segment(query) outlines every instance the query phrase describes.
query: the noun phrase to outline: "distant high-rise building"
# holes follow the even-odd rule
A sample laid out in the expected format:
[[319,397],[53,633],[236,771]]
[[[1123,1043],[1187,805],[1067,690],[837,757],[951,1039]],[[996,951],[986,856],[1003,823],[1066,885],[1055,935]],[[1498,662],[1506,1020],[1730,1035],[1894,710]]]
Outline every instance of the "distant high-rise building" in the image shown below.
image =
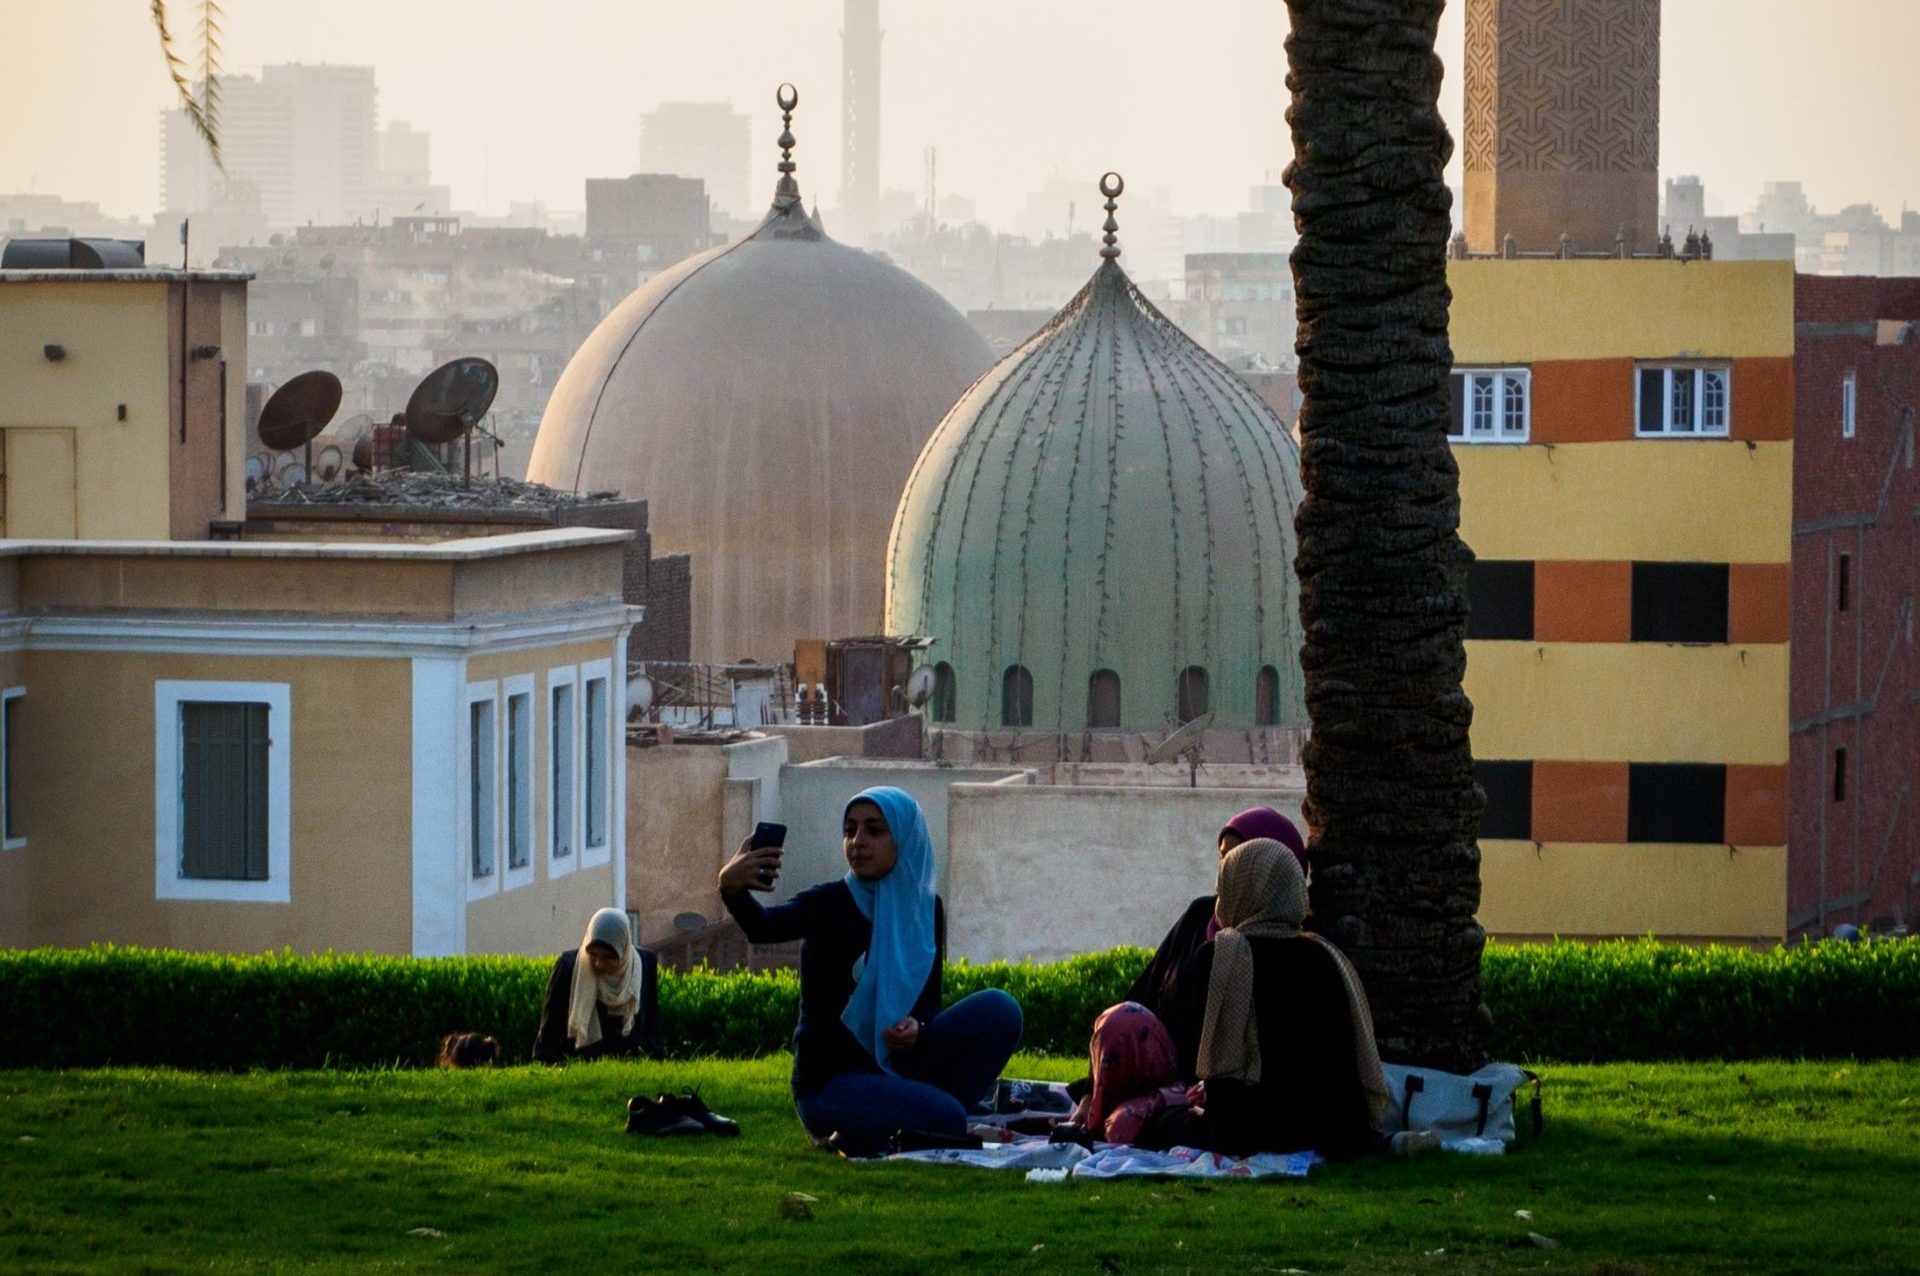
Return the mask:
[[879,0],[845,0],[842,32],[843,78],[842,116],[843,132],[841,205],[861,234],[871,230],[878,212],[880,190],[879,171],[881,111],[881,30],[879,24]]
[[373,67],[289,64],[265,66],[259,77],[231,76],[221,81],[221,141],[226,170],[224,179],[182,110],[165,111],[162,122],[163,203],[171,211],[194,212],[216,207],[231,183],[246,183],[257,195],[268,225],[283,228],[309,223],[339,224],[370,216],[380,163],[375,75]]
[[656,269],[708,248],[711,237],[708,199],[701,179],[648,173],[617,179],[590,179],[586,180],[585,236],[596,246],[616,246],[638,250],[643,263]]
[[750,194],[751,124],[749,117],[735,111],[729,103],[667,102],[641,118],[640,170],[650,174],[667,174],[701,179],[715,206],[733,217],[749,217],[759,210]]
[[430,181],[430,139],[428,134],[414,129],[408,121],[391,121],[380,131],[378,142],[378,167],[388,180],[402,180],[424,185]]
[[1610,249],[1619,233],[1644,250],[1653,246],[1658,215],[1660,0],[1467,0],[1465,25],[1464,228],[1472,251],[1497,252],[1511,234],[1519,251],[1552,251],[1566,234],[1576,251]]
[[1666,182],[1666,196],[1663,223],[1668,232],[1680,239],[1688,230],[1706,229],[1707,216],[1704,184],[1698,176],[1685,175]]

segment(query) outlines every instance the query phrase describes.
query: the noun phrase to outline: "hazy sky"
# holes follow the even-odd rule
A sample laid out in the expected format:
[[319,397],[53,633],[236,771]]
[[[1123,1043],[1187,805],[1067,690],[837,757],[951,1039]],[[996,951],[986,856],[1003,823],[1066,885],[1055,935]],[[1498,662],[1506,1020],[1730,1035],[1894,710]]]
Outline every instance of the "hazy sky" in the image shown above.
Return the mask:
[[[224,0],[229,72],[287,60],[375,65],[383,120],[404,119],[432,133],[434,172],[461,208],[501,212],[510,198],[542,200],[556,210],[582,207],[584,177],[627,174],[638,166],[638,115],[661,100],[727,100],[754,114],[768,192],[775,177],[773,86],[786,78],[803,93],[796,124],[803,190],[831,204],[838,182],[839,0]],[[1247,186],[1287,160],[1282,0],[884,0],[883,184],[920,191],[923,147],[938,146],[941,193],[974,197],[989,220],[1005,220],[1051,174],[1087,179],[1116,167],[1138,186],[1168,188],[1180,213],[1240,209]],[[1911,126],[1911,62],[1920,44],[1920,0],[1665,0],[1662,170],[1701,173],[1716,204],[1742,211],[1767,179],[1800,178],[1822,209],[1869,200],[1895,219],[1905,199],[1920,203],[1920,131]],[[109,213],[151,215],[158,202],[158,113],[171,95],[144,0],[0,0],[7,51],[0,92],[0,192],[34,190],[99,201]],[[1457,64],[1461,42],[1460,0],[1454,0],[1440,33],[1441,56]],[[1458,134],[1460,82],[1451,75],[1443,101]],[[175,1],[177,25],[186,27],[189,5]]]

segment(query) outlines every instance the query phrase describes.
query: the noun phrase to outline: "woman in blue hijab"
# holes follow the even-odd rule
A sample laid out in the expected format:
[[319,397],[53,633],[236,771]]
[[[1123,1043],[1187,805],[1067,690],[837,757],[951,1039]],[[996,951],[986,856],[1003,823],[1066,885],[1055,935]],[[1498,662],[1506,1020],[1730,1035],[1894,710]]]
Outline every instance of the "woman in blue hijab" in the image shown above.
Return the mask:
[[976,993],[940,1009],[945,940],[944,910],[935,890],[935,866],[924,814],[912,796],[897,788],[881,786],[858,793],[843,810],[843,850],[850,870],[842,879],[802,891],[785,904],[765,908],[751,893],[771,891],[777,883],[782,850],[743,845],[719,874],[722,899],[751,942],[767,944],[800,940],[800,1015],[794,1038],[793,1094],[803,1124],[812,1135],[855,1153],[875,1153],[897,1132],[950,1137],[965,1134],[967,1109],[990,1099],[999,1074],[1019,1042],[1023,1021],[1017,1001],[997,988]]

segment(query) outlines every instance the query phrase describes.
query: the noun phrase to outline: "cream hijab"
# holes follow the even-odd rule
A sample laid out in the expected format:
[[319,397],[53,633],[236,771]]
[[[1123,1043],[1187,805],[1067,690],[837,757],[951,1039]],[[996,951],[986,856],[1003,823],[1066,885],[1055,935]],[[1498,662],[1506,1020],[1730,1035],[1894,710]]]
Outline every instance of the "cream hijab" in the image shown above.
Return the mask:
[[1358,974],[1343,954],[1324,938],[1301,930],[1308,904],[1305,876],[1296,857],[1284,844],[1270,839],[1255,839],[1234,847],[1220,863],[1215,913],[1221,929],[1216,936],[1197,1065],[1199,1076],[1255,1083],[1261,1080],[1261,1057],[1254,997],[1254,964],[1250,938],[1304,938],[1319,943],[1335,958],[1348,998],[1354,1050],[1372,1122],[1377,1127],[1387,1104],[1387,1088],[1372,1029],[1372,1016]]
[[[640,1013],[643,965],[632,944],[630,926],[624,911],[605,907],[592,916],[580,946],[572,977],[567,1029],[576,1049],[585,1048],[600,1042],[602,1034],[597,1007],[604,1006],[622,1013],[622,1036],[630,1036]],[[587,947],[595,943],[603,944],[621,955],[621,967],[611,976],[600,976],[594,971]]]

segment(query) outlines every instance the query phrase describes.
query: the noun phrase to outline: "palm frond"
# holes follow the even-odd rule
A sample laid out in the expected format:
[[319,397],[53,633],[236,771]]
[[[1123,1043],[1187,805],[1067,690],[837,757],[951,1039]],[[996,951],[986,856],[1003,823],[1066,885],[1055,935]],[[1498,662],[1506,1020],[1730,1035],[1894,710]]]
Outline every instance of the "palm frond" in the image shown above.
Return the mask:
[[[202,80],[207,87],[205,100],[196,95],[187,77],[187,65],[178,52],[170,26],[166,0],[151,0],[150,13],[158,34],[165,62],[180,102],[195,130],[204,141],[217,168],[225,172],[218,127],[217,43],[209,56],[204,46],[201,62],[203,72],[211,67],[215,74]],[[203,47],[208,39],[203,12]],[[207,8],[218,14],[217,5],[208,4]],[[217,40],[218,28],[216,24],[211,31]]]
[[198,66],[203,111],[209,128],[217,138],[220,131],[221,85],[221,43],[223,14],[217,0],[202,0],[200,20],[200,44]]

